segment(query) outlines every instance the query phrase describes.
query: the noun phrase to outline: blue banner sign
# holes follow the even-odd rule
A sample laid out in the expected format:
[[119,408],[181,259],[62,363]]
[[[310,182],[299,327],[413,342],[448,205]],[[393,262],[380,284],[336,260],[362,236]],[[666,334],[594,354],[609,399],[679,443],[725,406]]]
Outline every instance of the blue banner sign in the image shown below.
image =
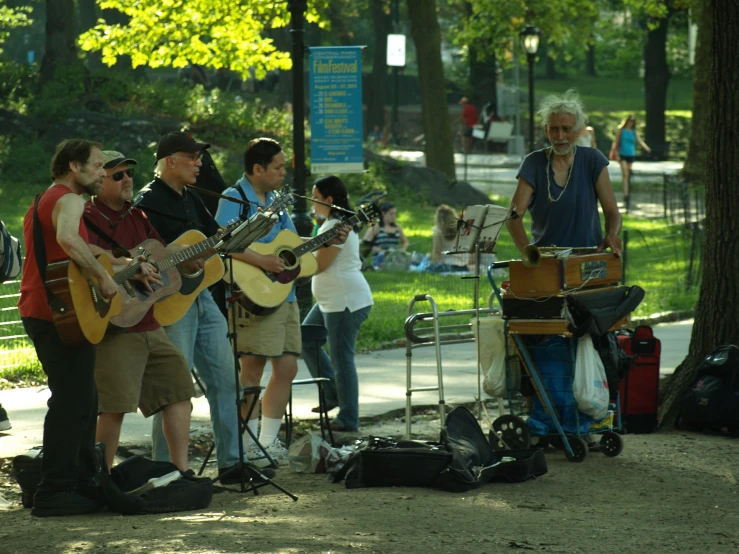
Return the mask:
[[363,134],[361,46],[350,47],[310,47],[309,64],[311,157],[311,171],[315,174],[364,172],[363,148],[362,143]]

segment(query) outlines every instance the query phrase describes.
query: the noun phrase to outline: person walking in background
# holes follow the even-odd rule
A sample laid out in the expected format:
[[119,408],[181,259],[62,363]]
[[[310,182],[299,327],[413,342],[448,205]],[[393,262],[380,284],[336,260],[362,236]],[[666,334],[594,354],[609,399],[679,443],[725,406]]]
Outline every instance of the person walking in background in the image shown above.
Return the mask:
[[382,266],[384,255],[388,250],[400,250],[405,251],[408,246],[409,242],[400,225],[396,223],[397,209],[391,202],[385,202],[379,206],[381,214],[379,222],[369,228],[364,237],[362,243],[363,249],[370,251],[373,257],[373,265],[378,266]]
[[588,121],[586,116],[585,125],[581,130],[577,140],[577,145],[579,146],[597,148],[597,143],[595,137],[595,132],[593,127],[588,125]]
[[624,199],[625,210],[628,211],[630,203],[629,199],[630,187],[631,169],[636,156],[636,143],[638,142],[644,150],[651,154],[651,148],[639,137],[636,118],[634,114],[629,114],[621,123],[618,128],[614,142],[612,146],[612,153],[615,153],[615,159],[619,161],[622,169],[622,188]]
[[473,131],[474,126],[478,123],[479,117],[479,113],[476,107],[470,103],[468,97],[464,97],[460,100],[459,104],[463,106],[462,112],[461,114],[455,123],[464,122],[464,127],[461,139],[464,152],[466,154],[470,153],[474,144]]
[[[358,234],[352,229],[344,244],[321,248],[315,253],[319,268],[312,280],[312,290],[316,303],[303,321],[303,325],[321,325],[327,329],[329,356],[322,348],[311,341],[303,343],[302,353],[304,361],[313,377],[326,377],[330,379],[324,390],[328,411],[339,406],[339,414],[330,422],[334,431],[356,431],[359,427],[359,388],[357,371],[355,363],[355,347],[360,327],[369,316],[373,302],[370,287],[362,274]],[[329,176],[316,180],[311,196],[314,200],[351,210],[345,185],[337,176]],[[342,212],[323,204],[314,202],[316,215],[325,217],[327,221],[320,227],[319,234],[327,231],[339,223]]]

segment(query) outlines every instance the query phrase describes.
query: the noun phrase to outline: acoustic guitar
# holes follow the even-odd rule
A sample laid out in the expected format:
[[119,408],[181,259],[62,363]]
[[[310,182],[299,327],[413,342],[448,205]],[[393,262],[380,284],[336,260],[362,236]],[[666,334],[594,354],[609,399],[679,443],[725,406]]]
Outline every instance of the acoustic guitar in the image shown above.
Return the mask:
[[[227,260],[227,264],[232,264],[233,270],[225,272],[224,281],[231,283],[230,274],[233,273],[233,284],[237,285],[241,291],[237,301],[246,311],[254,315],[264,316],[275,312],[288,296],[296,279],[310,278],[317,270],[317,262],[312,252],[333,238],[338,234],[342,224],[338,225],[305,242],[294,232],[286,229],[279,232],[272,241],[264,243],[253,242],[249,249],[260,254],[279,256],[284,262],[284,270],[279,273],[272,273],[260,267],[237,260]],[[356,214],[342,223],[353,226],[361,222],[368,223],[379,217],[379,210],[375,204],[366,204],[359,207]]]
[[[64,343],[75,346],[86,344],[98,344],[103,338],[110,319],[121,311],[121,295],[117,295],[110,300],[105,299],[100,290],[98,280],[70,259],[48,264],[46,271],[46,286],[67,305],[67,310],[63,313],[52,311],[53,320],[60,337]],[[121,284],[136,275],[140,266],[140,262],[129,265],[119,272],[114,274],[112,264],[107,255],[101,255],[96,258],[117,284]]]
[[[220,257],[215,255],[219,251],[243,250],[255,240],[268,233],[275,220],[275,214],[293,203],[294,199],[290,193],[279,195],[266,210],[256,213],[247,220],[238,220],[228,226],[225,230],[207,239],[201,232],[192,230],[184,233],[172,243],[187,247],[158,261],[153,259],[153,263],[159,270],[160,274],[168,273],[170,281],[176,281],[175,272],[180,280],[179,289],[165,297],[159,295],[154,305],[154,316],[160,324],[164,326],[173,324],[185,315],[200,292],[220,280],[224,276],[225,267]],[[196,272],[188,272],[182,267],[181,263],[200,258],[206,258],[203,268]],[[154,251],[159,249],[154,245]]]

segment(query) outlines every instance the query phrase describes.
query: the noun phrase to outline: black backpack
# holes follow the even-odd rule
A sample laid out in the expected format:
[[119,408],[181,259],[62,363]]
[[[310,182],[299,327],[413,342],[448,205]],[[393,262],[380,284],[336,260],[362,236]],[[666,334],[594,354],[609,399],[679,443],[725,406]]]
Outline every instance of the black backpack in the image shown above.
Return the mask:
[[[111,511],[127,515],[162,513],[193,510],[206,508],[210,504],[213,493],[213,485],[209,478],[196,478],[191,472],[181,473],[172,463],[155,461],[139,456],[132,456],[111,469],[110,473],[103,471],[100,474],[101,483],[106,502]],[[171,475],[175,479],[162,486],[153,487],[156,480]]]
[[739,347],[732,345],[724,345],[718,347],[708,354],[699,367],[696,379],[681,399],[679,421],[679,425],[696,429],[720,429],[726,426],[732,433],[739,432]]

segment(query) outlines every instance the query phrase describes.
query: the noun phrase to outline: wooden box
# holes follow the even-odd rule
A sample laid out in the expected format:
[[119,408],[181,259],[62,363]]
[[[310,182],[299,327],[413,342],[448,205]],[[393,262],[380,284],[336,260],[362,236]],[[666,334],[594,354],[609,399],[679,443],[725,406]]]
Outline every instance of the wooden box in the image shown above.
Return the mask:
[[620,282],[622,275],[622,260],[614,254],[609,252],[592,254],[576,255],[563,258],[542,257],[538,266],[534,267],[525,267],[522,261],[511,261],[509,266],[510,274],[510,283],[509,292],[513,295],[520,298],[532,298],[552,296],[573,289],[616,285]]

